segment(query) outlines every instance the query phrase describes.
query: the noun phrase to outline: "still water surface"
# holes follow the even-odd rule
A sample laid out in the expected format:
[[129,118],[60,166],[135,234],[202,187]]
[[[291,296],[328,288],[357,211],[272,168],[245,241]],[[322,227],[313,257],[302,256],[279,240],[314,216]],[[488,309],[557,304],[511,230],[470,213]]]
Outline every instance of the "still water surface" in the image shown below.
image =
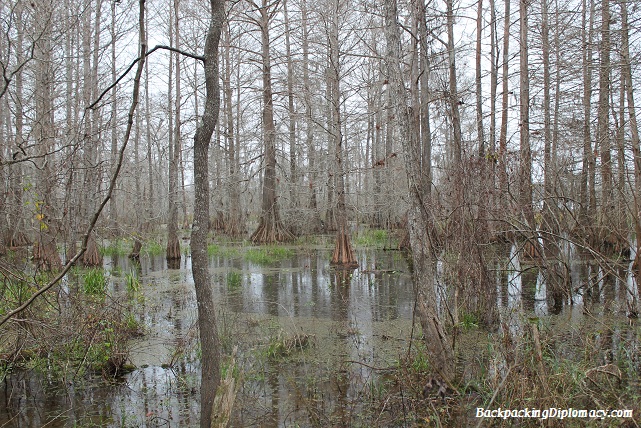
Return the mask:
[[[330,268],[328,250],[297,250],[294,256],[268,266],[251,263],[241,257],[212,256],[210,263],[214,293],[220,305],[218,319],[224,349],[228,354],[234,345],[239,345],[239,359],[243,380],[233,418],[233,426],[301,426],[348,423],[362,411],[361,397],[382,369],[393,366],[407,350],[411,333],[414,298],[408,265],[398,251],[367,250],[358,252],[360,269],[339,274]],[[71,382],[63,388],[51,379],[28,372],[17,372],[7,378],[0,393],[0,427],[73,427],[77,426],[140,427],[192,427],[198,424],[199,354],[196,325],[197,314],[190,259],[184,256],[179,269],[168,269],[163,256],[142,258],[140,265],[133,264],[125,257],[105,258],[105,268],[111,272],[110,292],[116,295],[125,293],[122,273],[135,272],[140,279],[142,296],[135,311],[147,334],[132,341],[130,360],[136,369],[111,385],[98,379],[78,387]],[[516,334],[524,315],[547,316],[549,311],[544,278],[537,269],[523,269],[513,247],[493,269],[497,290],[497,304],[511,329]],[[624,267],[619,275],[606,274],[593,265],[572,262],[571,274],[574,293],[566,303],[563,316],[581,319],[586,296],[615,312],[624,312],[636,285]]]

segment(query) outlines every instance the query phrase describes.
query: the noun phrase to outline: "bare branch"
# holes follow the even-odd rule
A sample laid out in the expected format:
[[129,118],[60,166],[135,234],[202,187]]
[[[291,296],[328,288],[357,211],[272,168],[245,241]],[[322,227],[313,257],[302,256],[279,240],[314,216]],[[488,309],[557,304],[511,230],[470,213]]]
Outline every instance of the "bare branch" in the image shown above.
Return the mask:
[[[122,166],[124,157],[124,153],[130,137],[134,121],[134,114],[138,103],[140,82],[146,55],[136,61],[138,65],[134,79],[134,84],[132,102],[128,115],[128,119],[126,131],[123,144],[120,149],[116,168],[112,176],[107,193],[100,205],[94,214],[83,237],[81,249],[72,259],[67,262],[63,269],[56,277],[43,287],[33,294],[30,298],[17,308],[11,311],[0,320],[0,327],[16,315],[20,313],[30,306],[37,298],[49,290],[62,279],[76,262],[80,259],[87,249],[88,242],[91,234],[105,206],[110,199]],[[145,51],[146,47],[146,41],[144,33],[144,6],[145,0],[139,0],[140,8],[140,29],[141,51]]]
[[205,58],[202,56],[198,55],[175,48],[170,46],[164,45],[156,45],[155,47],[148,51],[143,55],[135,59],[123,73],[108,87],[104,90],[92,104],[87,107],[87,109],[94,109],[98,103],[102,100],[102,98],[124,79],[133,68],[139,62],[156,51],[161,49],[166,50],[180,54],[185,56],[191,58],[204,62]]

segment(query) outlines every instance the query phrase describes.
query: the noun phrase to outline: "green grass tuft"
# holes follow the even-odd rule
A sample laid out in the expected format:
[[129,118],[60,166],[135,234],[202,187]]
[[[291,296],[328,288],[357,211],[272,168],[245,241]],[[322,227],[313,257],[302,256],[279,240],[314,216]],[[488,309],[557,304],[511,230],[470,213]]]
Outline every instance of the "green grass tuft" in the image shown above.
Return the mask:
[[129,252],[130,248],[128,248],[129,244],[126,240],[117,240],[109,242],[106,246],[101,246],[99,252],[100,250],[101,255],[113,256],[115,255],[122,256],[126,256]]
[[253,263],[261,265],[269,265],[291,257],[295,254],[295,251],[289,248],[273,246],[248,249],[245,254],[245,259]]
[[83,281],[83,292],[88,295],[96,297],[104,298],[106,295],[106,291],[107,281],[103,269],[97,268],[93,268],[85,271],[82,277]]
[[143,246],[143,251],[152,256],[161,255],[165,253],[166,249],[160,242],[154,241],[149,241],[151,242],[146,242]]
[[389,235],[387,230],[379,229],[366,229],[359,232],[355,239],[355,245],[363,247],[383,247],[389,243]]
[[242,274],[236,271],[232,271],[227,273],[226,282],[227,280],[227,287],[230,289],[237,289],[241,287],[242,285]]
[[221,246],[217,244],[208,244],[208,254],[211,258],[211,256],[217,256],[230,258],[234,258],[240,256],[240,250],[236,247],[225,246]]

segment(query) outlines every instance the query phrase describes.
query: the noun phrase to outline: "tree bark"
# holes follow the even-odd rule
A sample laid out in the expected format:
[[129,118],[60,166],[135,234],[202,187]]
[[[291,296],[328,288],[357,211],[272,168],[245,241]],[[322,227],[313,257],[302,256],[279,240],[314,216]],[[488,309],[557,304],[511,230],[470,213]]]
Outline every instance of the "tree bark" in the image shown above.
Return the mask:
[[407,98],[401,71],[400,39],[397,18],[397,7],[396,0],[386,0],[384,4],[385,8],[385,22],[387,45],[386,63],[390,74],[391,89],[394,93],[396,115],[399,125],[407,175],[410,200],[410,209],[408,215],[408,226],[411,244],[413,265],[413,280],[416,293],[417,309],[423,331],[430,363],[434,370],[447,381],[453,380],[454,372],[453,350],[439,316],[437,305],[436,286],[434,278],[435,260],[433,244],[433,237],[430,232],[432,220],[428,207],[424,204],[420,163],[421,159],[416,136],[410,127],[409,115],[406,102]]
[[483,122],[482,99],[482,72],[481,68],[482,46],[482,36],[483,0],[478,0],[477,8],[476,45],[476,50],[475,54],[476,58],[475,69],[476,99],[476,116],[477,134],[479,155],[480,159],[485,157],[485,139]]
[[523,214],[524,219],[532,230],[535,228],[532,198],[532,160],[530,144],[530,113],[529,109],[530,93],[528,46],[528,6],[529,0],[520,0],[519,16],[520,34],[519,42],[520,50],[520,93],[519,97],[520,105],[520,155],[519,188],[519,208]]
[[419,27],[420,49],[420,122],[421,165],[423,173],[422,180],[422,184],[425,198],[431,198],[432,180],[432,169],[431,165],[432,159],[432,135],[430,120],[430,90],[429,86],[430,72],[430,56],[428,44],[428,34],[426,18],[426,7],[424,2],[420,0],[418,23]]
[[509,69],[508,65],[509,61],[510,16],[510,0],[505,0],[504,5],[504,26],[503,41],[502,64],[502,89],[501,124],[500,128],[498,161],[499,171],[499,188],[500,200],[503,201],[500,208],[505,212],[508,207],[506,202],[508,193],[507,158],[507,130],[509,99]]
[[224,0],[210,0],[210,20],[205,47],[205,70],[206,100],[202,118],[199,123],[194,138],[194,181],[195,187],[194,218],[191,235],[192,273],[197,296],[198,318],[202,353],[201,374],[201,413],[200,428],[212,428],[214,399],[220,382],[220,343],[217,329],[214,297],[208,267],[207,243],[209,227],[209,189],[208,152],[212,135],[217,124],[220,106],[220,97],[218,52],[222,28],[225,17]]
[[225,233],[232,237],[239,237],[246,232],[243,224],[241,212],[240,193],[239,160],[237,155],[236,138],[236,134],[240,131],[234,127],[234,115],[232,98],[233,94],[231,83],[232,74],[231,63],[231,30],[228,24],[225,27],[223,36],[224,50],[224,68],[225,76],[223,80],[223,88],[224,98],[226,127],[227,131],[225,137],[228,142],[228,164],[229,178],[228,182],[229,194],[229,217],[225,224]]
[[40,197],[35,203],[37,219],[37,238],[33,248],[33,256],[38,268],[46,270],[60,270],[62,263],[56,247],[54,226],[51,221],[53,217],[53,159],[49,154],[55,143],[55,134],[53,116],[53,89],[52,42],[52,20],[53,6],[50,1],[43,1],[35,4],[35,18],[41,37],[36,43],[34,56],[36,60],[35,81],[35,115],[36,121],[33,126],[33,135],[39,146],[39,154],[44,160],[38,169],[37,184],[37,190]]
[[583,88],[583,140],[582,167],[580,183],[580,200],[579,223],[584,231],[590,224],[589,218],[595,214],[591,208],[593,204],[596,206],[594,195],[594,172],[595,166],[594,155],[592,150],[591,133],[591,109],[592,87],[592,42],[594,7],[594,0],[583,0],[582,7],[582,28],[581,32],[582,46],[582,66]]
[[271,77],[270,40],[269,32],[270,16],[271,12],[268,7],[267,0],[263,0],[260,10],[260,18],[258,22],[261,30],[262,58],[263,71],[262,75],[263,85],[263,111],[262,115],[263,123],[264,155],[264,174],[262,190],[262,213],[258,228],[251,236],[252,243],[261,244],[290,241],[295,237],[283,226],[280,217],[277,199],[276,184],[276,140],[273,107],[273,101]]
[[309,232],[318,232],[322,229],[321,224],[322,224],[318,207],[317,187],[318,185],[318,174],[316,170],[316,154],[314,138],[313,101],[311,81],[309,74],[310,69],[309,58],[309,33],[307,4],[306,0],[301,0],[301,7],[302,48],[303,60],[303,96],[305,107],[305,144],[307,151],[308,164],[309,198],[310,219],[309,223]]
[[601,186],[602,190],[600,219],[599,223],[601,230],[599,234],[600,240],[599,245],[601,245],[605,239],[611,225],[610,218],[609,220],[612,200],[612,175],[610,133],[609,125],[610,93],[610,15],[609,0],[602,0],[601,5],[601,41],[599,49],[599,94],[597,122],[597,138],[601,163],[601,177],[602,181]]
[[344,141],[342,127],[340,80],[339,14],[340,1],[334,0],[331,5],[331,9],[328,36],[329,40],[330,58],[328,77],[330,100],[330,122],[329,135],[331,143],[334,147],[335,161],[334,165],[336,192],[336,204],[337,234],[331,264],[335,266],[350,268],[358,265],[356,258],[351,245],[347,217],[344,156]]
[[[173,69],[174,53],[170,51],[169,58],[168,101],[169,117],[169,173],[168,206],[169,212],[167,226],[168,235],[167,239],[166,258],[170,267],[175,268],[179,266],[181,256],[180,245],[178,237],[178,205],[177,201],[179,150],[179,142],[176,141],[180,134],[176,129],[179,127],[179,118],[176,116],[176,123],[174,126],[174,109],[172,108],[173,88]],[[174,30],[175,22],[172,18],[177,15],[176,4],[174,0],[173,5],[173,15],[170,12],[169,27],[169,32],[170,46],[175,47],[175,32]],[[179,72],[176,70],[176,82],[179,77]]]

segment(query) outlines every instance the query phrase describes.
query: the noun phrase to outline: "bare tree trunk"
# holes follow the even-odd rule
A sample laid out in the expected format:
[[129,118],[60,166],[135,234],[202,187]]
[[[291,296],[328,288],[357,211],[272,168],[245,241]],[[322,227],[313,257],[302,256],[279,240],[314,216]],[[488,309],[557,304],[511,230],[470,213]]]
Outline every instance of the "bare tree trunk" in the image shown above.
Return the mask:
[[287,1],[283,1],[283,10],[285,29],[285,41],[287,64],[287,90],[288,112],[289,152],[290,174],[290,192],[291,206],[295,211],[298,206],[298,176],[296,131],[296,113],[294,103],[294,69],[291,51],[290,30],[289,17],[287,7]]
[[40,198],[35,204],[39,221],[37,225],[37,238],[33,248],[33,257],[37,264],[38,268],[48,270],[57,270],[61,268],[61,261],[57,248],[55,238],[56,233],[55,228],[51,221],[53,217],[53,202],[52,198],[54,185],[53,174],[53,156],[48,154],[54,146],[55,134],[53,118],[53,89],[52,42],[51,38],[53,6],[50,1],[42,1],[35,4],[35,21],[42,37],[36,42],[34,55],[36,60],[35,81],[35,116],[36,120],[33,126],[33,136],[39,145],[39,153],[42,157],[43,161],[38,171],[37,187]]
[[[111,129],[111,163],[113,169],[117,161],[118,149],[118,130],[117,126],[118,120],[118,114],[117,85],[114,85],[111,94],[112,99],[111,104],[111,121],[110,125]],[[117,77],[116,70],[116,1],[111,1],[111,23],[110,27],[111,43],[111,79],[114,83]],[[118,191],[112,193],[109,208],[109,215],[110,225],[114,230],[116,234],[116,228],[118,224],[118,210],[117,205]]]
[[[489,150],[493,160],[496,155],[496,102],[498,82],[498,55],[497,24],[495,6],[495,0],[490,0],[490,6],[490,76],[491,81],[490,86],[490,115],[489,138]],[[495,162],[492,162],[493,174]]]
[[[101,118],[100,109],[96,108],[91,110],[91,118],[88,128],[89,132],[85,137],[87,157],[87,169],[85,173],[85,191],[86,197],[85,215],[88,219],[90,213],[95,211],[99,201],[98,197],[102,180],[102,172],[99,167],[100,163],[101,147]],[[90,72],[89,88],[88,92],[89,96],[87,105],[98,96],[98,77],[102,7],[102,0],[95,2],[95,13],[92,45],[90,49],[92,53],[92,62]],[[102,266],[102,258],[95,238],[92,234],[89,239],[87,248],[81,260],[83,266]],[[85,76],[89,75],[85,71]]]
[[552,194],[552,174],[551,151],[552,140],[551,117],[550,82],[550,53],[549,30],[549,23],[548,0],[542,0],[542,24],[541,28],[542,34],[543,88],[544,151],[544,186],[543,213],[548,219],[548,225],[553,215],[550,205]]
[[336,204],[337,234],[331,264],[342,267],[354,267],[358,265],[356,258],[351,245],[348,227],[345,189],[344,144],[343,133],[341,128],[342,122],[341,108],[340,77],[339,25],[338,21],[340,12],[339,8],[341,4],[338,0],[334,0],[331,5],[329,32],[328,36],[329,40],[330,58],[328,82],[330,86],[330,97],[331,119],[329,131],[330,141],[334,148],[335,161]]
[[[180,133],[179,128],[180,124],[180,120],[176,115],[176,123],[174,126],[174,109],[172,108],[173,88],[173,68],[174,54],[170,51],[169,58],[168,101],[169,119],[169,176],[168,205],[169,213],[167,227],[168,235],[167,239],[166,258],[171,267],[175,268],[179,266],[181,256],[180,245],[178,237],[178,206],[177,199],[179,156],[180,142],[179,144]],[[174,0],[172,9],[170,5],[170,11],[173,10],[173,14],[170,12],[169,29],[170,46],[175,48],[177,39],[174,27],[178,15],[177,2]],[[179,71],[176,69],[176,82],[179,78]]]
[[599,90],[597,134],[601,163],[601,184],[602,190],[600,220],[599,223],[600,226],[599,241],[598,245],[602,245],[609,237],[611,222],[609,221],[610,213],[613,208],[612,203],[612,178],[610,134],[609,126],[610,92],[610,15],[609,0],[602,0],[601,5],[601,40],[599,50]]
[[[560,258],[560,249],[558,240],[559,232],[557,215],[558,211],[556,199],[553,193],[553,176],[555,169],[555,147],[552,130],[550,85],[551,83],[550,62],[549,17],[549,0],[542,0],[542,23],[541,27],[542,35],[543,89],[544,161],[544,177],[543,210],[542,214],[543,222],[541,228],[545,231],[543,248],[538,248],[539,254],[543,254],[546,271],[546,281],[550,288],[556,311],[561,311],[563,300],[563,265]],[[555,94],[558,100],[558,89]],[[559,118],[555,117],[555,125]],[[558,42],[555,49],[559,50]],[[556,65],[558,71],[559,65],[558,61]],[[557,71],[557,85],[559,76]]]
[[309,169],[308,175],[309,185],[309,207],[311,211],[309,226],[310,232],[317,232],[321,230],[321,222],[320,213],[318,209],[317,189],[318,183],[318,174],[316,170],[316,153],[314,141],[313,103],[311,83],[309,75],[309,38],[308,19],[307,4],[306,0],[301,0],[301,7],[302,46],[303,56],[303,76],[305,112],[305,136]]
[[532,161],[530,145],[529,104],[530,87],[529,76],[528,41],[528,4],[529,0],[520,0],[519,16],[520,28],[520,93],[519,97],[520,105],[520,160],[519,183],[519,208],[522,212],[525,220],[528,224],[530,228],[534,229],[534,218],[532,198],[532,179],[531,175]]
[[[446,0],[447,29],[448,37],[447,47],[448,53],[449,89],[448,102],[450,110],[450,117],[452,122],[453,142],[452,153],[453,167],[457,176],[462,162],[462,143],[461,120],[459,106],[459,96],[457,87],[456,64],[456,59],[454,43],[454,19],[453,0]],[[459,185],[454,187],[459,190]]]
[[417,308],[422,327],[431,366],[446,381],[452,380],[454,375],[454,365],[453,350],[439,316],[436,301],[436,288],[434,273],[435,256],[433,252],[431,229],[432,221],[428,206],[424,204],[420,166],[421,159],[416,136],[410,127],[409,114],[407,110],[406,93],[403,83],[401,69],[400,40],[397,19],[397,6],[395,0],[385,0],[385,24],[388,49],[386,61],[390,74],[391,87],[394,93],[396,117],[399,122],[410,196],[410,210],[408,214],[408,226],[412,250],[413,270],[413,279],[416,292]]
[[[7,209],[8,227],[6,231],[6,235],[2,237],[6,245],[10,247],[17,247],[29,244],[23,222],[23,203],[22,199],[23,189],[22,181],[23,173],[23,166],[19,163],[9,167],[10,171],[10,187],[11,197],[7,199],[13,204]],[[24,136],[24,111],[23,100],[24,76],[22,70],[18,70],[14,77],[15,87],[14,124],[15,128],[14,139],[14,153],[24,150],[23,145],[25,141]],[[21,65],[24,61],[24,30],[23,11],[22,4],[16,4],[15,12],[16,16],[16,30],[17,32],[15,46],[17,63]],[[5,112],[9,114],[10,110],[8,107]],[[8,97],[5,98],[8,104]],[[66,51],[70,53],[70,48]],[[68,37],[66,41],[68,44]]]
[[592,41],[594,9],[594,0],[590,0],[588,13],[588,0],[583,0],[582,9],[582,29],[581,33],[582,43],[582,49],[583,99],[583,152],[582,167],[580,187],[580,204],[579,221],[584,231],[591,223],[590,219],[595,215],[596,202],[595,199],[595,161],[592,148],[591,135],[591,109],[592,87]]
[[238,159],[237,160],[236,133],[240,131],[234,127],[234,115],[232,98],[233,94],[231,83],[232,72],[231,67],[231,37],[229,24],[226,24],[223,35],[224,51],[223,55],[225,75],[223,81],[223,87],[225,110],[226,127],[227,131],[225,137],[228,142],[228,161],[229,181],[228,185],[229,191],[229,218],[225,223],[225,232],[232,237],[238,237],[245,233],[241,214],[240,193],[240,183]]
[[[633,265],[635,278],[637,283],[637,287],[641,287],[641,175],[641,147],[637,122],[634,95],[634,89],[632,77],[629,41],[629,28],[627,4],[626,0],[620,0],[622,41],[621,42],[622,69],[621,72],[625,83],[631,140],[632,149],[634,157],[634,187],[632,190],[634,205],[634,210],[633,215],[636,240],[636,258]],[[632,306],[631,310],[637,310],[640,302],[634,302],[637,307]]]
[[277,201],[276,182],[276,140],[273,107],[273,100],[272,91],[269,26],[272,12],[269,10],[267,0],[263,0],[260,10],[260,17],[259,24],[261,32],[263,74],[262,72],[263,88],[263,112],[264,164],[264,176],[262,190],[262,212],[260,222],[258,227],[251,237],[252,242],[260,244],[289,241],[295,237],[284,227],[281,222]]
[[[148,188],[147,213],[146,224],[152,225],[150,220],[153,216],[154,208],[154,182],[152,148],[151,119],[150,94],[149,87],[149,67],[148,62],[145,62],[145,82],[144,86],[145,94],[145,129],[147,148]],[[145,15],[145,34],[147,34],[148,21],[148,17]]]
[[[509,100],[508,96],[510,92],[509,87],[509,69],[508,65],[509,59],[510,18],[510,0],[505,0],[503,45],[502,60],[502,106],[498,161],[499,169],[499,192],[501,201],[507,201],[508,188],[507,163],[507,129]],[[507,207],[506,202],[503,202],[501,207],[504,211]]]
[[219,413],[213,408],[215,395],[220,382],[220,344],[216,322],[216,306],[214,301],[208,268],[207,242],[209,226],[209,186],[208,151],[211,138],[218,121],[220,98],[218,52],[221,33],[225,17],[224,0],[210,0],[210,22],[205,45],[205,73],[206,95],[205,108],[194,137],[194,180],[195,186],[194,219],[191,236],[192,272],[196,291],[200,336],[202,352],[201,377],[201,413],[200,428],[212,428]]
[[479,157],[484,158],[485,156],[485,141],[483,121],[482,100],[482,72],[481,67],[482,47],[481,43],[482,39],[483,0],[478,0],[477,8],[476,37],[476,62],[475,73],[476,95],[476,111],[477,133]]
[[430,55],[428,45],[428,35],[426,17],[426,8],[425,3],[421,0],[418,12],[419,14],[418,20],[420,44],[420,123],[421,164],[423,173],[422,184],[425,198],[431,198],[432,180],[432,169],[431,165],[432,157],[432,142],[430,118],[430,90],[429,86],[430,72]]

